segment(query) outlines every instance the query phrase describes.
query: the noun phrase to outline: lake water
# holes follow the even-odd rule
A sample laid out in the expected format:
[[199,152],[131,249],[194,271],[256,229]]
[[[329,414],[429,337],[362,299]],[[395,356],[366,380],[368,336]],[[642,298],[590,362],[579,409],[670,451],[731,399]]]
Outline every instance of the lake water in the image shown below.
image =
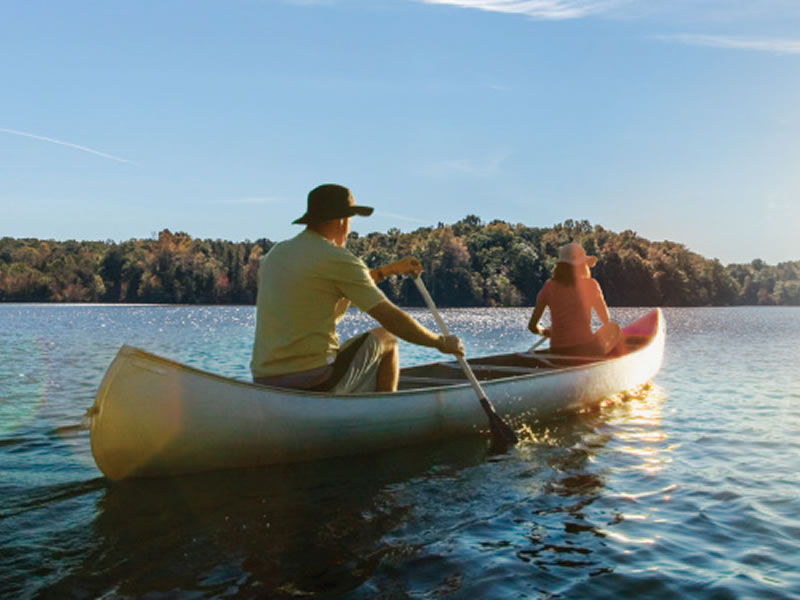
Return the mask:
[[[254,322],[253,307],[198,307],[27,305],[0,305],[0,598],[320,598],[597,599],[602,598],[783,599],[800,597],[800,308],[720,308],[666,309],[667,342],[664,366],[645,393],[535,429],[535,436],[503,456],[488,455],[484,438],[469,438],[368,456],[287,466],[219,472],[168,479],[109,483],[94,466],[87,432],[79,423],[118,347],[124,342],[224,375],[246,379]],[[442,311],[452,330],[463,337],[469,354],[525,349],[534,341],[525,331],[530,309],[469,309]],[[403,345],[401,362],[406,366],[436,358],[435,352]],[[351,315],[340,332],[346,336],[370,326],[366,317]],[[647,309],[612,309],[612,317],[625,324]],[[417,311],[418,318],[433,328],[428,314]]]

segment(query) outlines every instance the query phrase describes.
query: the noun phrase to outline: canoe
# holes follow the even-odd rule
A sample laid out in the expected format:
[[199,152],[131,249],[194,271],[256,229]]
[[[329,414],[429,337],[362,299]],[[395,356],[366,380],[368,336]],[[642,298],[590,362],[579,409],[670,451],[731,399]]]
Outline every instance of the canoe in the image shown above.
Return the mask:
[[[457,363],[447,360],[402,369],[397,392],[341,395],[290,390],[218,376],[124,344],[104,375],[92,407],[88,411],[92,453],[99,469],[110,479],[166,476],[217,469],[247,467],[366,453],[488,431],[487,417]],[[588,407],[623,391],[645,384],[658,372],[662,361],[665,339],[665,325],[661,309],[655,309],[623,328],[625,349],[612,356],[599,358],[562,356],[539,352],[516,352],[469,359],[470,364],[499,415],[516,428],[553,417],[562,412]]]

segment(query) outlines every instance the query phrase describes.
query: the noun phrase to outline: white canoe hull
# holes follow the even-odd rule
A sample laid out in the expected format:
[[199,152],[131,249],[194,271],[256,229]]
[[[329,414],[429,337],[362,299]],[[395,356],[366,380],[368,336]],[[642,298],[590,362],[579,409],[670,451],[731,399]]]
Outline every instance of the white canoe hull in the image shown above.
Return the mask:
[[[407,389],[396,392],[336,396],[261,386],[215,375],[124,345],[110,366],[99,389],[94,405],[89,409],[92,453],[100,470],[110,479],[161,476],[209,470],[301,461],[370,452],[488,430],[487,418],[467,380],[454,379],[454,384]],[[470,360],[480,380],[483,366],[494,373],[481,384],[500,417],[514,425],[543,420],[561,411],[585,407],[622,391],[644,384],[657,373],[662,362],[665,334],[662,312],[657,308],[623,330],[631,340],[639,340],[635,350],[620,357],[560,368],[505,367],[515,374],[499,376],[494,367],[481,365],[481,359]],[[425,374],[425,366],[403,370],[411,381],[415,373]],[[485,357],[488,363],[499,364],[503,361],[499,357]],[[527,355],[505,355],[525,362]],[[452,365],[439,363],[434,368],[448,370]],[[575,365],[578,360],[560,362]]]

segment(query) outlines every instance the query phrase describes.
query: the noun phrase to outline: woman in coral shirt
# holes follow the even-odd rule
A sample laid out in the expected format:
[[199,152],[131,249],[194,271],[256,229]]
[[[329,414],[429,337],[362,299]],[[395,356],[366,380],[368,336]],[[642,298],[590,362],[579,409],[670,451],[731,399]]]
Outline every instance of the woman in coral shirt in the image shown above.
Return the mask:
[[[558,260],[551,277],[540,290],[528,327],[532,333],[550,337],[550,352],[571,355],[605,355],[613,349],[621,337],[620,327],[610,320],[609,311],[598,282],[591,277],[590,268],[596,264],[596,256],[587,256],[582,246],[574,242],[560,247]],[[550,308],[551,328],[543,328],[538,324],[546,307]],[[592,309],[603,324],[595,333],[592,329]]]

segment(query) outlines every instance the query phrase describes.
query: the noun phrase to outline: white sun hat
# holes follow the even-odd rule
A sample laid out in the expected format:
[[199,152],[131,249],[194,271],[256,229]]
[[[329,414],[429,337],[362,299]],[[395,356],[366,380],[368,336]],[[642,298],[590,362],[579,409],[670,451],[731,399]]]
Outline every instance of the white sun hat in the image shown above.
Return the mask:
[[577,243],[573,242],[559,248],[559,257],[557,262],[566,263],[573,265],[580,265],[587,264],[590,268],[595,265],[597,260],[595,256],[588,256],[582,246]]

